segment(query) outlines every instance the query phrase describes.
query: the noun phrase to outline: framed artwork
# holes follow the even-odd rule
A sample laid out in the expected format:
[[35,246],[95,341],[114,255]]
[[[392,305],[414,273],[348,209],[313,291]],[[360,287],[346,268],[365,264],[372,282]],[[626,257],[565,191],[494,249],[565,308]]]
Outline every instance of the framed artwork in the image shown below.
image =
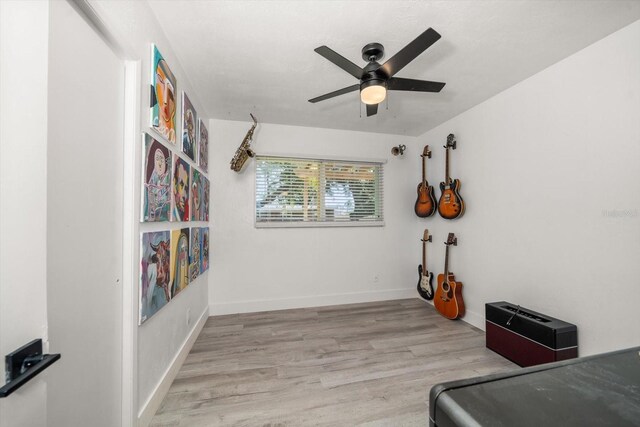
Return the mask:
[[146,222],[170,221],[171,193],[171,183],[172,169],[171,154],[168,148],[148,134],[144,133],[142,179],[143,179],[142,194],[142,198],[141,221]]
[[198,120],[196,111],[185,92],[183,90],[182,95],[182,108],[183,112],[182,119],[182,151],[192,160],[196,161],[197,150],[197,140],[196,142]]
[[189,255],[190,245],[189,247],[190,232],[189,228],[184,228],[171,231],[171,250],[170,273],[170,290],[171,298],[175,297],[178,293],[187,287],[189,282]]
[[170,250],[170,235],[169,231],[160,231],[158,232],[149,232],[141,234],[141,248],[140,252],[141,258],[140,270],[141,274],[139,288],[139,325],[145,322],[170,301],[171,297],[169,282]]
[[203,204],[203,176],[195,167],[191,167],[192,172],[190,190],[190,196],[189,194],[191,204],[190,208],[191,218],[192,221],[198,221],[202,220]]
[[189,271],[190,281],[194,280],[200,275],[201,269],[201,228],[191,228],[190,253],[190,260]]
[[198,145],[199,151],[198,157],[200,166],[204,172],[208,172],[208,131],[203,120],[199,119],[199,141]]
[[190,165],[184,160],[174,153],[173,162],[172,195],[172,221],[189,221],[190,217],[189,213],[190,171]]
[[201,273],[203,273],[209,269],[209,227],[202,227],[201,230],[201,250],[200,252],[201,256],[201,260],[200,264],[201,268]]
[[203,190],[202,191],[202,210],[201,221],[209,221],[209,217],[210,195],[210,182],[206,177],[202,176],[202,182],[203,180],[202,186]]
[[175,145],[176,139],[176,79],[163,57],[157,48],[155,44],[151,44],[152,66],[152,74],[150,95],[151,121],[151,127],[171,143]]

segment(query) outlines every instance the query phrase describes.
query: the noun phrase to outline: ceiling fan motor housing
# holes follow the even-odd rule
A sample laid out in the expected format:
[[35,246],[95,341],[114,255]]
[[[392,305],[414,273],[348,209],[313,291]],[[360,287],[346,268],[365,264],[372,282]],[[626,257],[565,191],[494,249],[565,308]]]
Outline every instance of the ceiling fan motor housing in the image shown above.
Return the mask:
[[381,60],[384,56],[384,48],[382,44],[373,42],[375,43],[370,43],[366,45],[362,49],[362,57],[365,61],[370,62],[376,62]]

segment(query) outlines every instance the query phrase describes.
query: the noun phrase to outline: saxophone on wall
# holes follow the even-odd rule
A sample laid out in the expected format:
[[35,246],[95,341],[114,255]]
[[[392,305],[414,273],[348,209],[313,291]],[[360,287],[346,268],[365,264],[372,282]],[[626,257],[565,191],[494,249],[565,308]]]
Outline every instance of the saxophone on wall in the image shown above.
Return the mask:
[[257,120],[251,113],[250,115],[254,123],[247,133],[244,139],[241,144],[237,149],[233,158],[230,163],[231,169],[236,172],[240,172],[242,169],[246,161],[249,157],[253,158],[255,155],[255,153],[250,147],[254,131],[257,125]]

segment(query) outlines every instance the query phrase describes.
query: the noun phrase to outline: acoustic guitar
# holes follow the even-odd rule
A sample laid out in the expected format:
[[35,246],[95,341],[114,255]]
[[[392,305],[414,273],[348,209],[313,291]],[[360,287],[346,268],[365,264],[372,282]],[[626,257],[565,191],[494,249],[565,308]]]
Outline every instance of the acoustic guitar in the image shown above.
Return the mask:
[[459,192],[460,188],[460,181],[457,179],[451,179],[449,171],[449,155],[450,149],[456,150],[456,141],[453,134],[449,134],[447,138],[447,143],[444,147],[446,150],[446,168],[445,181],[440,183],[441,195],[438,204],[438,211],[441,216],[446,219],[455,219],[461,217],[464,213],[465,207],[464,202]]
[[464,302],[462,296],[462,283],[456,281],[453,273],[449,271],[449,250],[450,246],[457,246],[457,239],[453,233],[449,233],[446,244],[445,265],[444,274],[439,274],[437,278],[437,287],[435,292],[434,303],[435,308],[445,317],[449,319],[455,319],[464,315],[465,309]]
[[417,191],[417,199],[415,203],[415,212],[418,217],[427,217],[431,216],[435,213],[436,203],[433,186],[429,185],[426,178],[426,159],[431,157],[431,152],[426,144],[421,155],[422,161],[422,181],[418,184]]
[[426,243],[432,241],[432,236],[429,235],[428,229],[425,229],[422,240],[422,264],[418,266],[418,270],[419,278],[417,286],[417,291],[422,298],[429,301],[434,298],[434,291],[432,285],[433,274],[427,270]]

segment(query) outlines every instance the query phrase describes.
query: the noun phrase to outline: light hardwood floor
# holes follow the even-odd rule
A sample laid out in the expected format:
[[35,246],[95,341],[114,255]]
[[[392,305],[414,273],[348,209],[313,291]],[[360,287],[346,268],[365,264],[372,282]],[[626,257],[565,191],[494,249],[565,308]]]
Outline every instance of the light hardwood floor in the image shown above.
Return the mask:
[[484,332],[461,321],[451,321],[440,316],[430,305],[419,299],[402,300],[210,317],[152,422],[151,426],[295,426],[310,425],[345,426],[428,426],[428,391],[436,383],[520,368],[485,348]]

